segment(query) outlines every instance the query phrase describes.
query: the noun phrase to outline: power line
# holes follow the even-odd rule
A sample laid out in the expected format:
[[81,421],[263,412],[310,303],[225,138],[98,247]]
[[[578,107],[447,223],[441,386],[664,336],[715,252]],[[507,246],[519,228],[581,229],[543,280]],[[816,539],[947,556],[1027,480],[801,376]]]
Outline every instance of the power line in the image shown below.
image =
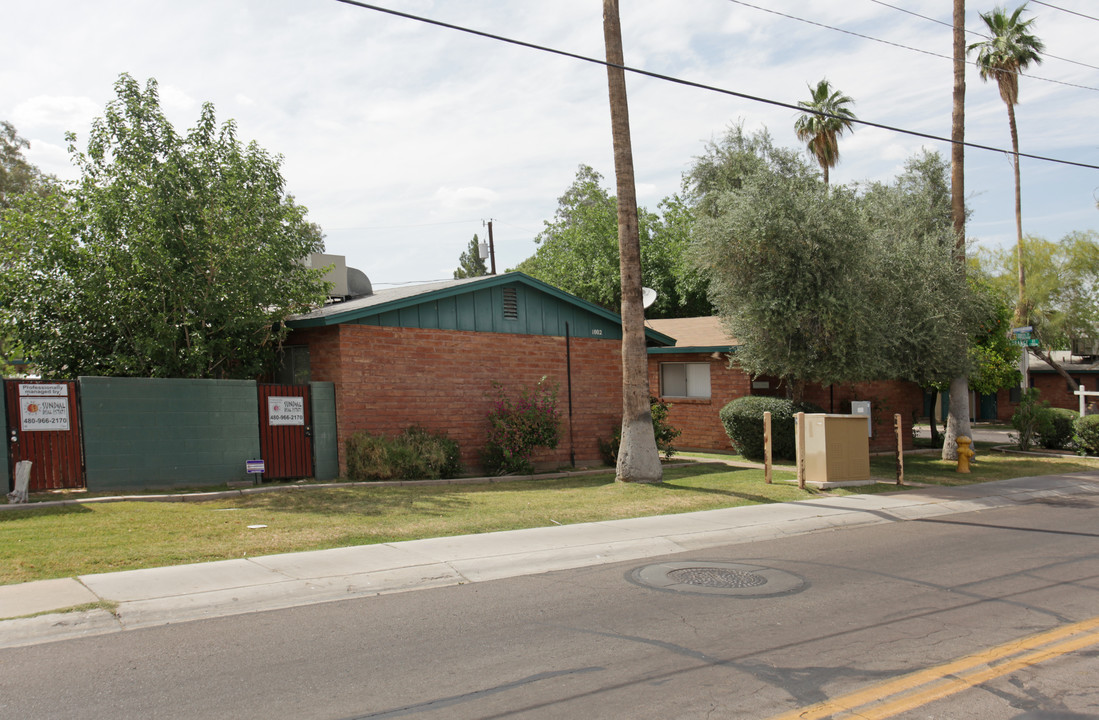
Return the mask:
[[[948,60],[953,61],[951,56],[905,45],[849,30],[837,27],[752,4],[741,0],[728,0],[729,2],[807,24],[895,47]],[[1099,92],[1099,88],[1062,81],[1029,74],[1024,76],[1041,81]],[[976,62],[967,62],[967,64],[979,67]],[[1014,72],[1021,77],[1025,75],[1020,72]]]
[[1048,7],[1057,10],[1089,19],[1099,21],[1099,18],[1071,10],[1065,9],[1040,0],[1030,0],[1030,2]]
[[[920,14],[910,10],[878,0],[870,0],[870,2],[922,19],[953,29],[952,23],[940,20],[936,18]],[[1099,70],[1099,66],[1092,65],[1079,61],[1061,57],[1044,52],[1043,57],[1054,59],[1078,65],[1092,69]],[[965,29],[965,33],[988,39],[991,37],[981,32]]]
[[[953,139],[860,119],[840,118],[830,114],[803,108],[798,105],[761,97],[628,66],[611,64],[603,60],[507,37],[383,7],[355,0],[335,0],[340,3],[416,21],[476,36],[606,67],[611,67],[635,74],[676,84],[788,109],[798,112],[808,112],[826,117],[846,120],[857,124],[944,143],[954,144]],[[1099,170],[1099,165],[1095,165],[1020,152],[1018,157]],[[1012,151],[965,141],[959,144],[970,148],[1012,155]]]
[[382,230],[412,228],[440,226],[466,224],[480,222],[480,220],[463,220],[459,221],[452,221],[428,223],[382,226],[368,226],[352,228],[340,228],[343,230]]
[[453,278],[443,278],[445,279],[423,280],[417,280],[393,282],[372,282],[372,285],[401,286],[406,285],[426,284],[430,283],[445,282],[450,280]]

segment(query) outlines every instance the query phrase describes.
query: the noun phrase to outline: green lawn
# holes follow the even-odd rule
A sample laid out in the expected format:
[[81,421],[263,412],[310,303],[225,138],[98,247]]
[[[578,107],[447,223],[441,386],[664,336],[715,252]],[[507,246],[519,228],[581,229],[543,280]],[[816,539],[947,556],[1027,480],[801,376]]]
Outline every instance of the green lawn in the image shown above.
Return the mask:
[[[823,494],[784,483],[764,484],[762,470],[703,464],[666,468],[665,482],[655,485],[617,484],[610,472],[593,476],[478,484],[386,487],[365,483],[343,488],[311,488],[303,486],[282,492],[261,493],[207,502],[119,502],[0,512],[0,584],[102,572],[393,541],[664,514],[819,497]],[[1098,468],[1095,460],[1038,460],[981,453],[974,475],[964,476],[953,473],[953,465],[925,456],[906,457],[907,481],[948,485],[1030,475],[1072,472]],[[871,471],[878,477],[893,477],[893,459],[876,457]],[[831,491],[835,494],[893,491],[896,486],[886,485]],[[792,479],[792,473],[776,469],[775,478]]]
[[[991,450],[992,444],[977,443],[975,460],[971,464],[971,473],[967,475],[956,473],[956,462],[939,460],[938,455],[905,455],[904,466],[906,483],[923,483],[950,486],[1030,476],[1079,472],[1099,469],[1099,458],[1046,458],[1001,453]],[[871,472],[876,477],[895,478],[895,459],[891,457],[874,457],[871,462]]]

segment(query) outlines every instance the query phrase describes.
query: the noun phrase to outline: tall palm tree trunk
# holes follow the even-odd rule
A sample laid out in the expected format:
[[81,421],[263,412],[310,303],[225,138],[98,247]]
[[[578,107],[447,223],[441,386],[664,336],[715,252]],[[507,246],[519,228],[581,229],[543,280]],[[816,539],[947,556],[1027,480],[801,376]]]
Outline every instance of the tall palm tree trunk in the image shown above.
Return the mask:
[[649,396],[647,357],[645,342],[637,207],[630,134],[618,0],[604,0],[604,30],[608,68],[608,82],[617,187],[617,207],[621,284],[623,411],[621,441],[617,459],[616,480],[624,482],[661,482],[662,470],[652,424]]
[[[965,0],[953,0],[953,58],[954,62],[952,103],[951,198],[952,223],[955,236],[954,256],[962,273],[966,273],[966,244],[964,190],[964,116],[966,54],[965,37]],[[957,460],[956,437],[961,436],[973,437],[970,422],[970,411],[968,378],[964,374],[953,379],[950,384],[948,416],[941,456],[943,460]]]
[[1025,325],[1029,315],[1026,298],[1026,289],[1024,259],[1024,243],[1022,227],[1021,202],[1021,184],[1018,135],[1013,103],[1007,103],[1008,116],[1013,153],[1013,164],[1015,188],[1015,211],[1017,235],[1017,251],[1019,298],[1015,314],[1016,327]]

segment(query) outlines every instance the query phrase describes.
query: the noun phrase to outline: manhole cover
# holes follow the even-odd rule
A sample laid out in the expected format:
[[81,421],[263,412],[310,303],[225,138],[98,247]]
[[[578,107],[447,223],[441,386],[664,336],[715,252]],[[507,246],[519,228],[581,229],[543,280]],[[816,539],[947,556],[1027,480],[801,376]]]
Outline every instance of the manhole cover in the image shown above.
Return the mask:
[[654,564],[635,569],[628,576],[633,582],[657,589],[682,592],[752,597],[771,596],[795,592],[804,588],[805,580],[791,573],[771,568],[736,563],[686,561]]
[[668,572],[667,577],[681,583],[716,588],[739,588],[754,587],[766,584],[768,579],[760,575],[748,571],[709,567],[691,567]]

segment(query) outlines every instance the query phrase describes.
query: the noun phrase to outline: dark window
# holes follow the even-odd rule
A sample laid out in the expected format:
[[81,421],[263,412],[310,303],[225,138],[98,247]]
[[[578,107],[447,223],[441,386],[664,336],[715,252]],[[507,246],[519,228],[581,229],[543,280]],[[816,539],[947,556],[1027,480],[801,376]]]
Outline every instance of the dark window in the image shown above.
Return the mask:
[[275,382],[283,384],[308,384],[311,380],[309,350],[308,346],[288,346],[283,346],[280,361],[280,366],[276,375]]

